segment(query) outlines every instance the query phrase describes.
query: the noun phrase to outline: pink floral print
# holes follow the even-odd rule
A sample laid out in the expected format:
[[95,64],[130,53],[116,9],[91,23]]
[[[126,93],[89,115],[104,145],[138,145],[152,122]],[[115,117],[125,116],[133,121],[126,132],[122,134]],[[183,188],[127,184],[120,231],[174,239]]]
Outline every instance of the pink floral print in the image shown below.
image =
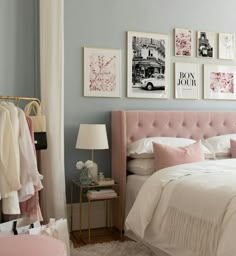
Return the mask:
[[213,92],[228,93],[234,93],[234,73],[218,72],[211,72],[210,75],[210,88]]
[[191,56],[192,46],[192,35],[191,30],[182,30],[178,32],[176,32],[175,40],[176,54],[178,56]]
[[96,91],[111,92],[115,91],[117,86],[116,83],[116,56],[112,56],[110,57],[102,55],[93,54],[89,57],[90,63],[90,78],[89,76],[90,82],[89,87],[90,91]]

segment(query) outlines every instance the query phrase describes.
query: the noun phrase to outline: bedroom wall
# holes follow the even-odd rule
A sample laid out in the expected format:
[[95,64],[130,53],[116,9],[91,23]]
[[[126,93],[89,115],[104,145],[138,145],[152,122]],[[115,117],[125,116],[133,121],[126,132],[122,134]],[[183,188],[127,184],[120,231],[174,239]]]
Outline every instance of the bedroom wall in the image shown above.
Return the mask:
[[0,3],[0,95],[33,96],[38,95],[39,88],[38,73],[38,62],[37,58],[38,54],[37,45],[38,32],[37,25],[38,10],[37,4],[38,0],[1,0]]
[[[173,95],[174,82],[173,75],[173,64],[175,61],[184,62],[192,62],[201,64],[205,63],[236,64],[236,61],[224,61],[216,59],[212,60],[206,60],[194,58],[187,59],[173,56],[173,28],[190,28],[195,31],[200,30],[235,33],[236,16],[235,14],[236,4],[235,0],[228,0],[224,2],[217,0],[198,1],[192,0],[164,1],[166,0],[121,0],[117,1],[103,0],[65,0],[65,154],[67,193],[67,198],[69,203],[69,181],[73,178],[78,177],[78,173],[75,167],[76,160],[86,160],[91,158],[90,152],[75,149],[76,138],[80,123],[106,123],[110,144],[110,114],[112,110],[119,109],[169,110],[235,110],[236,106],[235,101],[226,101],[202,100],[202,96],[200,100],[174,100]],[[126,41],[127,31],[151,32],[156,33],[165,33],[170,35],[170,99],[166,100],[162,99],[138,99],[126,97],[126,71],[127,67],[126,62]],[[120,48],[122,51],[122,98],[95,98],[83,97],[83,46],[89,47],[112,48]],[[95,151],[95,158],[101,170],[104,171],[106,176],[111,176],[111,150]],[[200,71],[200,82],[202,86],[202,68]],[[215,39],[215,48],[217,43]]]

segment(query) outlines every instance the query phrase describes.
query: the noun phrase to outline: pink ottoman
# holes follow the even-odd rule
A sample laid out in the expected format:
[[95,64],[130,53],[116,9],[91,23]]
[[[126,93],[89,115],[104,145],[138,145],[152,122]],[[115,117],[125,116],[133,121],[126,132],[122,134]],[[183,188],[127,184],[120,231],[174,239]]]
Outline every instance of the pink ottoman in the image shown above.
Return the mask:
[[18,235],[14,236],[4,237],[0,238],[0,256],[67,256],[66,247],[63,242],[60,241],[50,237],[37,235]]

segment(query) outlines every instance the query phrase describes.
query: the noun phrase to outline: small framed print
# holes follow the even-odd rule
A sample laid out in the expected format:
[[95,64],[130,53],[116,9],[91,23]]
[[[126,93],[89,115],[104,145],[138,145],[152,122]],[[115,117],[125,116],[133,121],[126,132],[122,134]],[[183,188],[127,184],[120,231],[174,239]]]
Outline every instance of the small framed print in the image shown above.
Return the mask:
[[211,65],[207,64],[209,65],[204,65],[204,99],[212,99],[217,100],[215,99],[228,100],[235,100],[236,98],[236,66],[218,65]]
[[175,56],[188,57],[193,57],[193,31],[189,29],[187,29],[175,28]]
[[197,31],[197,57],[208,58],[213,58],[214,56],[214,32],[201,31]]
[[127,96],[133,98],[169,98],[169,36],[165,34],[146,33],[138,32],[130,32],[129,30],[127,38]]
[[121,97],[121,49],[112,49],[90,48],[84,47],[84,96],[95,97]]
[[199,65],[194,63],[175,63],[175,98],[178,99],[198,99],[199,97]]
[[229,60],[233,60],[234,59],[235,51],[235,38],[234,34],[220,33],[218,35],[219,49],[218,47],[219,53],[218,51],[219,57],[219,59]]

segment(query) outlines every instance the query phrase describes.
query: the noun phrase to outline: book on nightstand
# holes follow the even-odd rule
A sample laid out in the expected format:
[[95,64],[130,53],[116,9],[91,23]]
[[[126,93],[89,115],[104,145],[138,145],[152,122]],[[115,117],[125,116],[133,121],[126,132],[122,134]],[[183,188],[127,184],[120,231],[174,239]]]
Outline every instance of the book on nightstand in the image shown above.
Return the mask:
[[103,189],[101,190],[89,190],[87,193],[88,200],[89,199],[107,199],[117,197],[117,193],[112,189]]
[[97,182],[95,183],[101,186],[108,185],[106,186],[113,185],[115,184],[115,181],[113,179],[109,178],[105,178],[102,180],[95,181]]

